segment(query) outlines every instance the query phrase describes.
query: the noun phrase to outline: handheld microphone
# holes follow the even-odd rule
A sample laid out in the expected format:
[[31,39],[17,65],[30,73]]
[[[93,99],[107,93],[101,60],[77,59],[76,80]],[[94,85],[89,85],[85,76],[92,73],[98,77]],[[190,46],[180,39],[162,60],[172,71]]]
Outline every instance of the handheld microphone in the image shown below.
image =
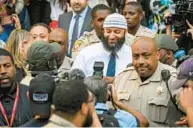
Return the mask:
[[169,70],[162,70],[161,73],[162,78],[165,82],[169,82],[168,81],[171,75],[170,74]]
[[85,76],[85,74],[82,70],[78,69],[72,69],[69,73],[69,80],[84,80]]

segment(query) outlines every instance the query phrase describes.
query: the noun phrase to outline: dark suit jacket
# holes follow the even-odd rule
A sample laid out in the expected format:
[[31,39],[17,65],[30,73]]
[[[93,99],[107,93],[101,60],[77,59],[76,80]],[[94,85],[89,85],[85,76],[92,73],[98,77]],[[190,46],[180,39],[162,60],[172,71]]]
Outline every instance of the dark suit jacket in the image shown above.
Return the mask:
[[[67,13],[63,13],[63,14],[59,16],[59,27],[64,29],[64,30],[68,32],[69,30],[70,23],[73,15],[73,12],[69,12]],[[91,14],[91,10],[92,10],[89,6],[84,20],[83,27],[82,25],[80,36],[86,31],[91,31],[93,29],[91,25],[91,19],[92,21]]]

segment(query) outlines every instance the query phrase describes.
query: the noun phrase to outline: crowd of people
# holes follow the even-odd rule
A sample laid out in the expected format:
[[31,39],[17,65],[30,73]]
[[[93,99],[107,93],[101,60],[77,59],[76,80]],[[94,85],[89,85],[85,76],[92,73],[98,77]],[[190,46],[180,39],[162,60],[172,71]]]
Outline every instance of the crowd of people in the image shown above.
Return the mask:
[[[187,28],[186,33],[177,33],[175,26],[164,21],[165,17],[172,16],[175,12],[174,4],[172,0],[159,1],[149,0],[145,1],[129,0],[26,0],[0,0],[0,91],[0,126],[17,127],[177,127],[186,126],[193,127],[193,44],[193,26],[190,21],[185,20]],[[155,9],[160,6],[160,10]]]

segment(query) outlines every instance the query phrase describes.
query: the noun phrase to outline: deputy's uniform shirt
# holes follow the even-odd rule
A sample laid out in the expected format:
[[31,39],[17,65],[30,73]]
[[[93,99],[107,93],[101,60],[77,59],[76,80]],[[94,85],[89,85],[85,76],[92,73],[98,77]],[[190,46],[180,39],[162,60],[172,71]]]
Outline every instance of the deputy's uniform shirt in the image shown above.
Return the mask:
[[155,33],[153,32],[149,29],[148,28],[141,25],[140,26],[136,34],[134,35],[132,35],[129,33],[126,34],[126,37],[132,40],[132,41],[127,42],[127,43],[130,47],[132,43],[133,43],[137,36],[138,37],[147,37],[154,38],[155,37]]
[[58,76],[59,78],[63,78],[65,73],[68,73],[70,70],[73,63],[72,59],[66,56],[62,64],[58,70]]
[[142,82],[140,77],[136,71],[133,66],[128,68],[118,75],[115,80],[115,86],[117,90],[118,98],[120,101],[138,111],[144,115],[149,120],[150,126],[151,127],[159,126],[160,127],[168,126],[169,125],[165,122],[168,118],[168,109],[170,98],[166,85],[166,83],[162,80],[161,73],[162,70],[166,69],[170,71],[171,76],[168,83],[169,83],[169,87],[172,81],[176,80],[177,75],[177,71],[173,67],[163,64],[159,62],[158,66],[154,74],[149,78],[146,81]]
[[77,127],[75,125],[61,117],[60,117],[55,114],[53,114],[50,118],[48,124],[47,124],[43,127]]
[[80,51],[81,49],[85,48],[85,47],[90,45],[92,44],[99,43],[100,41],[100,40],[97,35],[95,31],[95,30],[90,31],[92,32],[86,32],[88,31],[84,32],[84,33],[74,44],[73,48],[72,49],[72,58],[75,59],[75,58]]
[[[100,43],[98,43],[91,45],[87,47],[82,50],[81,51],[76,58],[71,69],[79,69],[83,71],[86,77],[91,76],[92,76],[94,71],[93,67],[95,62],[97,61],[104,62],[104,64],[103,75],[106,76],[107,69],[110,58],[111,53],[105,49],[101,41]],[[128,64],[132,63],[132,56],[131,47],[125,44],[124,43],[122,47],[116,54],[116,60],[115,75],[117,75],[121,72],[126,68]]]

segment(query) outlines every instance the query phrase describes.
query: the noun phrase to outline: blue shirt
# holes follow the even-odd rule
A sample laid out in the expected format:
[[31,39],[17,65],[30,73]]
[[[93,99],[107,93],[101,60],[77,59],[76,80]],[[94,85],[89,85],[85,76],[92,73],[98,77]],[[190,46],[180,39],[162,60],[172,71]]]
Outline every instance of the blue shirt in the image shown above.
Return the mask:
[[[71,40],[72,41],[73,28],[75,23],[75,16],[77,15],[73,10],[73,15],[70,23],[68,35],[69,43],[68,48],[68,50],[69,52],[72,44]],[[88,6],[78,15],[80,15],[78,24],[79,28],[78,26],[79,30],[78,28],[78,37],[82,36],[80,35],[81,31],[84,21],[84,19],[85,19],[88,8]]]
[[[138,127],[138,124],[136,118],[134,116],[127,112],[122,110],[117,110],[117,111],[114,116],[118,121],[119,122],[119,126],[122,127]],[[97,114],[102,114],[103,112],[108,110],[108,109],[104,103],[97,103],[95,107]]]

